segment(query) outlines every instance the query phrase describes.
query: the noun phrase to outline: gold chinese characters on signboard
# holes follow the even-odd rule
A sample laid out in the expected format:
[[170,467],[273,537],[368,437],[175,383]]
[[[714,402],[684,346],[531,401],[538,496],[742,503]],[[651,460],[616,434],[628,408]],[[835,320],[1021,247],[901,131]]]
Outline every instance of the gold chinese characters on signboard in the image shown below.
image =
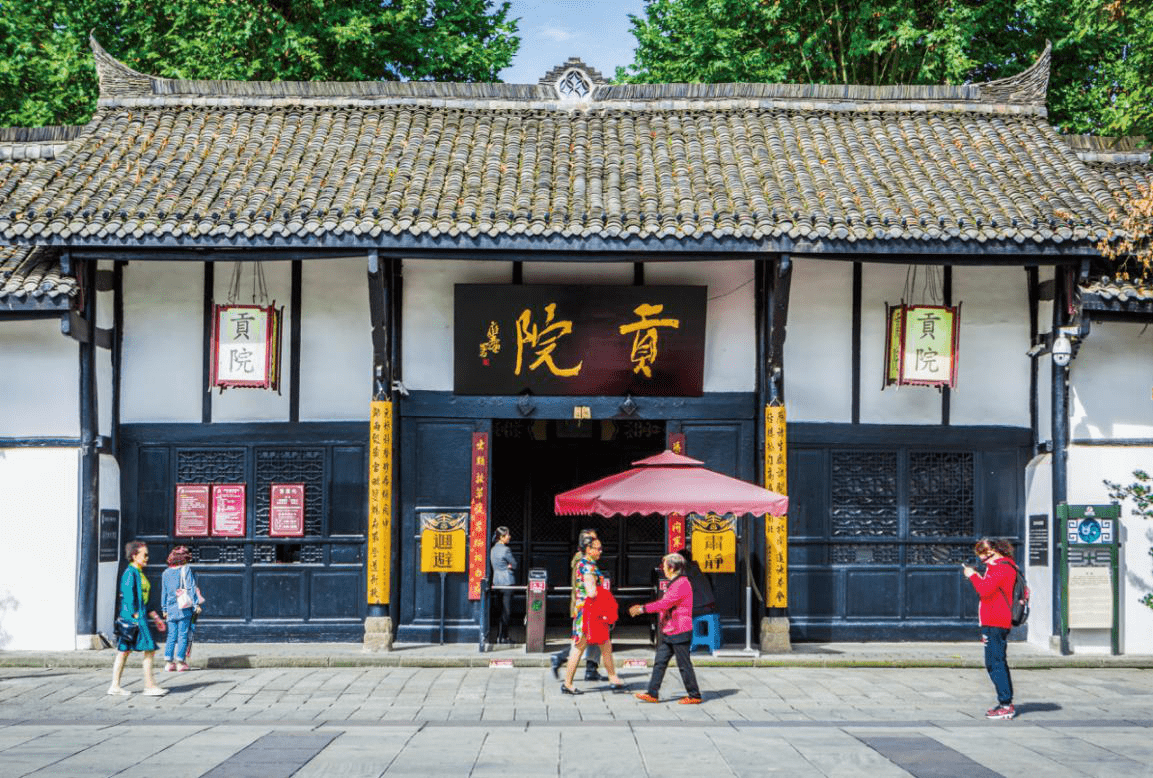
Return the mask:
[[468,523],[468,512],[423,512],[419,513],[421,532],[421,573],[462,573],[466,572],[467,546],[466,530]]
[[393,417],[391,401],[372,401],[370,412],[368,523],[366,577],[367,604],[390,604],[392,510],[393,486],[392,478],[393,444]]
[[736,517],[732,514],[719,515],[711,512],[702,517],[697,514],[689,514],[692,530],[691,542],[693,559],[705,573],[736,573]]

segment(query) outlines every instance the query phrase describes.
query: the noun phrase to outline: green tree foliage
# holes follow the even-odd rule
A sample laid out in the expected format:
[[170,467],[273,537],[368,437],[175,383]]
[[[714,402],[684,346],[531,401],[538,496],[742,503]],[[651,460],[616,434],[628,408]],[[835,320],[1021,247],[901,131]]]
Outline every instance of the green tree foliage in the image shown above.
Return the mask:
[[[1153,519],[1153,480],[1147,472],[1136,469],[1133,473],[1134,482],[1125,485],[1104,480],[1104,484],[1108,488],[1110,498],[1119,502],[1126,502],[1130,504],[1132,515],[1149,519]],[[1153,610],[1153,594],[1147,593],[1140,601]],[[1149,548],[1149,554],[1153,557],[1153,548]]]
[[642,83],[675,82],[736,82],[888,84],[954,84],[990,80],[1015,74],[1034,62],[1049,39],[1054,46],[1049,98],[1050,120],[1071,132],[1105,134],[1153,134],[1153,3],[1148,0],[648,0],[644,17],[630,17],[638,44],[634,65],[616,72],[619,81]]
[[515,20],[508,19],[509,3],[491,0],[170,0],[158,3],[141,0],[0,0],[0,125],[34,125],[85,122],[96,106],[97,82],[88,43],[89,30],[112,55],[141,72],[175,78],[263,80],[391,80],[496,81],[498,72],[509,65],[519,45]]

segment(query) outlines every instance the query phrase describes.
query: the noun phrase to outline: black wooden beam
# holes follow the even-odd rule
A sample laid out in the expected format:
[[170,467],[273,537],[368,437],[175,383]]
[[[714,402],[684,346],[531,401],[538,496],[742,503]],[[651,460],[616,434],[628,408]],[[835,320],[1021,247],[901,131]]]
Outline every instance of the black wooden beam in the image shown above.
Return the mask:
[[[953,279],[952,266],[944,266],[942,273],[942,282],[943,304],[946,306],[952,306],[953,302]],[[941,426],[949,426],[951,413],[951,390],[949,386],[943,386],[941,390]]]
[[214,290],[214,265],[206,262],[204,266],[204,278],[202,306],[202,342],[203,346],[202,361],[202,423],[210,423],[212,419],[212,391],[211,380],[212,346]]
[[[1031,347],[1038,342],[1039,324],[1038,320],[1040,295],[1039,272],[1037,266],[1025,267],[1027,291],[1027,302],[1029,315],[1030,341]],[[1037,455],[1040,449],[1039,432],[1039,399],[1038,395],[1039,381],[1039,356],[1035,355],[1030,358],[1030,401],[1029,405],[1030,419],[1030,426],[1032,437],[1032,455]]]
[[301,342],[302,306],[302,260],[292,260],[291,267],[290,315],[289,330],[291,359],[289,381],[289,422],[298,422],[300,415]]
[[863,267],[861,262],[854,262],[852,274],[851,329],[851,420],[853,424],[860,424],[861,394],[862,303],[863,297]]
[[[81,446],[80,469],[80,491],[81,501],[78,525],[75,631],[77,635],[95,635],[97,630],[97,613],[99,522],[99,423],[97,399],[96,345],[90,340],[79,345],[79,419]],[[95,322],[97,313],[96,274],[96,262],[88,261],[81,266],[83,303],[83,314],[86,321]]]
[[[1051,456],[1052,526],[1056,529],[1057,505],[1067,501],[1067,476],[1069,433],[1068,402],[1068,365],[1060,365],[1051,360]],[[1061,592],[1060,547],[1064,542],[1064,532],[1054,531],[1052,535],[1054,543],[1052,551],[1052,616],[1053,634],[1059,638],[1061,654],[1070,654],[1067,628],[1063,623],[1063,613]],[[1052,316],[1052,331],[1055,335],[1060,328],[1068,323],[1068,279],[1074,270],[1070,268],[1060,267],[1056,270]]]

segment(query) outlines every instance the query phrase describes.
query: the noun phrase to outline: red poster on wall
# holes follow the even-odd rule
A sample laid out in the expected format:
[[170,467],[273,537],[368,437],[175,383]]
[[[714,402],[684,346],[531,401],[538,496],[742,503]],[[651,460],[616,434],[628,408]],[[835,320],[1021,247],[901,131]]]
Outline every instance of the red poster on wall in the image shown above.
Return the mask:
[[478,601],[481,597],[481,583],[485,576],[487,567],[487,518],[489,458],[489,439],[487,433],[473,433],[470,492],[470,516],[468,548],[468,599]]
[[246,533],[246,486],[242,484],[217,484],[212,486],[212,535],[222,537],[244,537]]
[[304,503],[305,485],[301,483],[271,484],[269,523],[269,535],[273,537],[303,537],[305,533],[305,518]]
[[206,484],[175,484],[175,508],[174,535],[180,537],[206,537],[209,533],[209,520],[210,486]]

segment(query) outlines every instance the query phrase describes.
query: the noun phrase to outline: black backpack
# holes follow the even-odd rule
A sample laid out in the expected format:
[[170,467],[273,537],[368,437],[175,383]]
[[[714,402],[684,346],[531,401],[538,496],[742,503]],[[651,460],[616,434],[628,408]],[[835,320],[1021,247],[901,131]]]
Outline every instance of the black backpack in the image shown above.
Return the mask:
[[[1011,624],[1015,627],[1026,623],[1030,612],[1030,592],[1024,575],[1015,562],[1009,560],[1009,564],[1016,570],[1012,601],[1008,603],[1011,616]],[[1005,597],[1003,589],[1001,594]]]

